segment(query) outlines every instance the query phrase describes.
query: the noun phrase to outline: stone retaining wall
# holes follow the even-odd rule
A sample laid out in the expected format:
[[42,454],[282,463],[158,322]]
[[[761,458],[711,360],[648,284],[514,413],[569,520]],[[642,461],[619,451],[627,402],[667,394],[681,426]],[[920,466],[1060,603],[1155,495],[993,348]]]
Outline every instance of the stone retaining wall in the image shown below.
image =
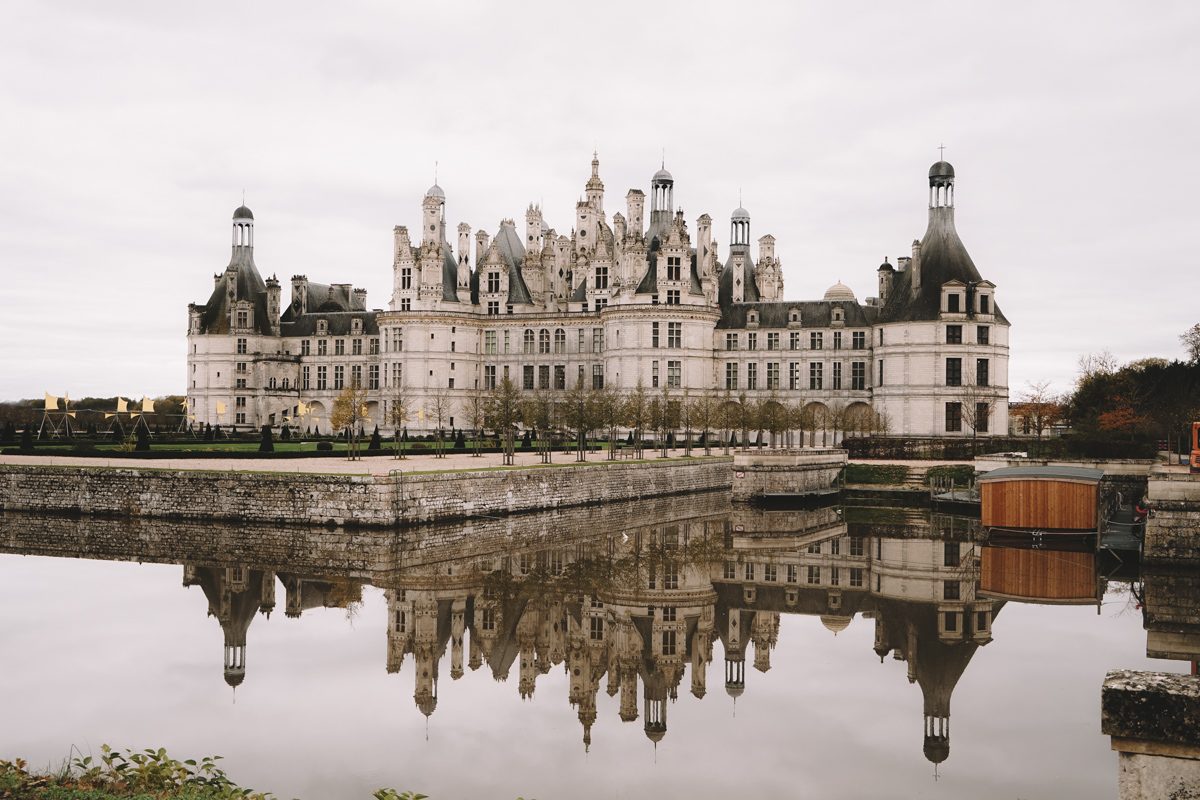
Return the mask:
[[1158,469],[1153,472],[1148,480],[1147,501],[1154,514],[1147,521],[1143,555],[1143,560],[1150,564],[1167,564],[1192,567],[1200,566],[1200,476]]
[[731,458],[719,458],[607,463],[557,467],[430,473],[404,473],[391,476],[343,475],[269,472],[232,472],[80,467],[0,466],[0,509],[48,513],[310,525],[337,525],[374,527],[500,515],[730,488]]

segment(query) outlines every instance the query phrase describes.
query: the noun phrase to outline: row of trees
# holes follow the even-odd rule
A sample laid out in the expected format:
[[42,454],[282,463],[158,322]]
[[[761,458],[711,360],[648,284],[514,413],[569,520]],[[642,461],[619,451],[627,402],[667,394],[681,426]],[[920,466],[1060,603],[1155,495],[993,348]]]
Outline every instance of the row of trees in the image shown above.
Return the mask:
[[[607,458],[616,459],[616,444],[625,430],[634,458],[643,457],[646,438],[651,435],[665,457],[679,432],[686,453],[698,445],[710,454],[716,433],[726,453],[735,443],[747,447],[753,433],[759,441],[788,446],[804,444],[806,433],[810,444],[834,444],[844,436],[882,434],[888,431],[888,420],[863,404],[832,404],[791,402],[774,395],[758,398],[738,394],[665,388],[648,390],[640,381],[633,389],[593,388],[580,381],[567,390],[538,389],[522,391],[506,376],[491,390],[477,392],[457,406],[447,390],[433,390],[418,409],[414,393],[406,386],[394,387],[385,397],[385,422],[398,432],[420,418],[437,432],[435,455],[445,457],[443,432],[457,411],[474,432],[476,455],[485,430],[492,430],[501,441],[505,464],[513,463],[517,429],[536,432],[536,445],[543,463],[551,463],[555,434],[573,436],[577,460],[587,460],[588,440],[598,433],[611,443]],[[355,432],[368,417],[365,390],[351,385],[335,400],[331,421],[336,430],[346,430],[352,459],[358,456]],[[396,436],[397,457],[404,457]]]

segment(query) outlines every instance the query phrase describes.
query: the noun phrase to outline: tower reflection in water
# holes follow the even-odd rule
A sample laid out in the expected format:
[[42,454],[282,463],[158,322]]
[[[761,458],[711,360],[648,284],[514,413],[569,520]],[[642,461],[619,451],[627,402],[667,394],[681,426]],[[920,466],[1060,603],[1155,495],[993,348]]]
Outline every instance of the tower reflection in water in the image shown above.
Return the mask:
[[224,632],[225,680],[236,687],[246,677],[246,634],[256,611],[269,615],[275,606],[275,586],[282,583],[289,618],[315,607],[346,607],[360,600],[365,583],[383,588],[387,604],[386,669],[395,674],[410,656],[415,663],[414,705],[427,717],[437,710],[440,668],[447,654],[451,680],[485,667],[497,681],[513,682],[522,697],[532,697],[541,676],[560,666],[569,675],[567,700],[577,713],[585,747],[590,745],[599,691],[619,697],[619,717],[628,724],[641,719],[643,734],[656,743],[669,732],[669,707],[683,689],[698,699],[706,696],[714,639],[722,641],[724,691],[735,700],[747,689],[747,661],[760,673],[770,671],[782,613],[815,616],[836,636],[858,616],[874,621],[874,653],[907,663],[907,678],[923,692],[923,751],[937,764],[949,757],[951,693],[979,647],[991,642],[993,620],[1008,600],[1096,603],[1103,590],[1091,553],[1058,560],[1034,551],[1006,551],[981,545],[977,520],[922,512],[832,507],[805,511],[767,512],[723,506],[715,511],[649,525],[632,523],[654,517],[636,514],[596,535],[584,518],[553,523],[516,519],[488,525],[406,532],[398,545],[362,554],[363,568],[316,576],[278,564],[185,564],[184,585],[200,585]]

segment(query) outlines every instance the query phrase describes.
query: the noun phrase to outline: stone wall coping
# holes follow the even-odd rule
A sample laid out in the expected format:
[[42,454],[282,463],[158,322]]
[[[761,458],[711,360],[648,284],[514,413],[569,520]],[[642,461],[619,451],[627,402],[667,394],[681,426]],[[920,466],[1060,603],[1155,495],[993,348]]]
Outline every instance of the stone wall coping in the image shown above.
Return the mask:
[[1200,745],[1200,679],[1190,675],[1129,670],[1113,670],[1108,673],[1103,684],[1101,732],[1112,737],[1186,745]]

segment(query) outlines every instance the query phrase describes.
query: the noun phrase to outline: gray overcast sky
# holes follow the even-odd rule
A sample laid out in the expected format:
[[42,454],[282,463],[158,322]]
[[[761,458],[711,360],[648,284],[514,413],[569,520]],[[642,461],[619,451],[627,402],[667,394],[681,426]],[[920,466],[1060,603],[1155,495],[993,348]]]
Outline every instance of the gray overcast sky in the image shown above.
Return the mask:
[[840,278],[862,298],[875,293],[875,267],[906,252],[926,227],[927,170],[941,141],[957,170],[958,231],[1013,324],[1010,383],[1016,395],[1026,381],[1048,378],[1067,388],[1079,354],[1110,348],[1120,359],[1182,355],[1177,335],[1200,319],[1196,275],[1200,111],[1200,5],[1193,2],[1129,3],[882,4],[810,3],[338,3],[308,7],[296,3],[9,2],[0,15],[0,399],[41,395],[162,394],[184,391],[186,304],[205,301],[228,258],[230,217],[243,191],[256,216],[256,260],[263,274],[362,285],[370,307],[385,307],[390,289],[391,227],[419,223],[420,200],[438,160],[450,221],[490,229],[539,199],[556,230],[569,231],[594,148],[599,149],[608,215],[623,208],[627,188],[646,188],[663,150],[689,225],[702,213],[712,214],[723,253],[740,187],[754,236],[776,235],[789,299],[814,299]]

